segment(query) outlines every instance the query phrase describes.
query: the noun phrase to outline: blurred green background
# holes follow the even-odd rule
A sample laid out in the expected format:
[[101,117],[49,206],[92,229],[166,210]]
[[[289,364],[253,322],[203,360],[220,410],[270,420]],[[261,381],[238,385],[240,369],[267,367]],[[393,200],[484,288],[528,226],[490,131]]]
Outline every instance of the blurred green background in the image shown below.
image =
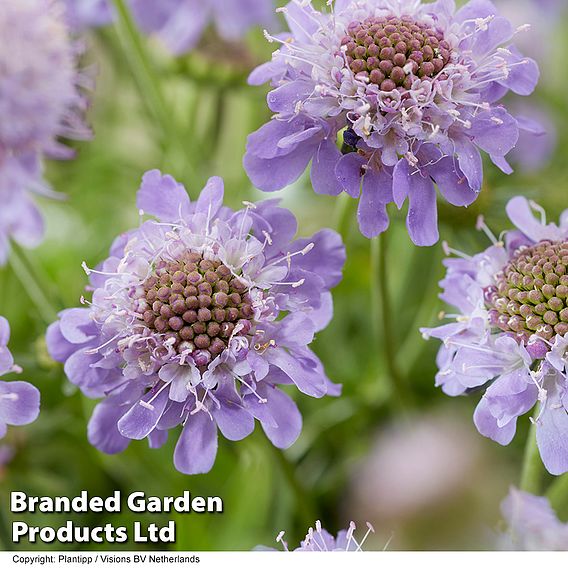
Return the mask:
[[[164,524],[172,517],[177,523],[176,550],[248,550],[259,544],[272,546],[279,530],[286,530],[290,545],[296,545],[316,519],[334,533],[354,519],[364,532],[364,521],[373,522],[376,532],[365,548],[380,549],[391,539],[390,550],[479,549],[491,547],[493,531],[499,529],[499,502],[518,480],[528,419],[520,421],[520,432],[511,446],[504,449],[476,434],[471,417],[480,394],[453,400],[434,387],[436,341],[424,342],[417,328],[434,324],[441,309],[437,281],[443,276],[441,244],[427,250],[413,247],[406,233],[403,214],[392,208],[382,278],[374,244],[357,233],[354,200],[315,195],[306,177],[277,195],[298,216],[301,235],[332,225],[343,234],[349,254],[343,281],[334,291],[335,318],[314,345],[332,381],[344,384],[342,397],[314,400],[294,392],[305,422],[299,442],[283,454],[272,448],[257,424],[255,434],[238,444],[221,439],[217,460],[210,474],[190,477],[178,473],[171,462],[176,435],[160,450],[150,450],[145,442],[133,442],[124,454],[106,456],[87,444],[86,425],[95,402],[86,399],[65,378],[61,366],[50,361],[43,342],[46,324],[60,308],[77,306],[87,280],[80,262],[93,266],[105,257],[114,236],[139,223],[134,197],[143,172],[156,167],[175,176],[195,198],[210,175],[225,177],[227,206],[238,207],[242,201],[268,197],[252,188],[240,166],[247,136],[271,116],[264,99],[268,88],[247,87],[245,78],[253,66],[270,58],[270,47],[257,29],[239,46],[224,45],[210,37],[193,53],[175,60],[147,37],[134,42],[120,25],[89,33],[84,66],[96,65],[98,74],[89,117],[95,133],[93,141],[74,145],[79,153],[75,161],[47,164],[47,179],[68,197],[62,202],[43,200],[41,206],[47,218],[48,237],[36,251],[15,251],[13,264],[0,271],[0,313],[9,319],[13,332],[10,346],[27,379],[42,391],[42,413],[30,427],[11,428],[2,444],[12,455],[0,468],[1,546],[10,548],[11,521],[20,520],[39,526],[63,524],[68,518],[83,525],[99,526],[109,522],[130,527],[134,520]],[[476,217],[481,213],[496,234],[509,227],[503,208],[509,197],[520,193],[541,203],[555,219],[566,206],[568,129],[568,77],[559,64],[567,47],[566,18],[544,21],[531,0],[502,2],[538,21],[525,44],[542,63],[542,79],[536,95],[524,102],[547,111],[557,133],[557,147],[550,160],[534,171],[524,171],[522,158],[509,178],[487,163],[485,188],[477,202],[467,210],[441,206],[441,238],[467,253],[487,247],[486,237],[475,230]],[[124,496],[135,490],[164,497],[189,490],[195,495],[220,495],[226,505],[221,515],[103,515],[10,515],[8,503],[10,491],[19,490],[34,495],[109,495],[118,488]],[[393,373],[403,378],[412,394],[412,406],[404,405],[391,388]],[[21,545],[17,549],[110,549],[110,545]],[[145,545],[112,545],[112,550],[141,548]],[[393,349],[390,364],[385,345]],[[559,515],[568,521],[568,507]]]

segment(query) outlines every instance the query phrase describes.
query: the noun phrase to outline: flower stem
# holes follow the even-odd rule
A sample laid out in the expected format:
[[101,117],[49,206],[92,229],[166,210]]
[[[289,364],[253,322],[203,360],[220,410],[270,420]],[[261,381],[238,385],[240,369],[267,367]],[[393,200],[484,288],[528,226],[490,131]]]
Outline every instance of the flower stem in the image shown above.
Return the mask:
[[[180,139],[176,123],[173,117],[172,111],[164,95],[161,84],[148,53],[145,44],[142,40],[125,0],[112,0],[118,16],[116,22],[119,38],[140,92],[141,97],[162,133],[163,141],[163,148],[173,147],[176,152],[180,152],[187,146]],[[188,167],[188,160],[184,157],[184,168]]]
[[[521,475],[520,488],[522,490],[537,495],[540,493],[541,481],[543,470],[542,464],[536,440],[536,425],[534,421],[531,425],[526,444],[525,449]],[[535,412],[535,418],[539,410],[538,405]]]
[[353,200],[347,193],[341,193],[336,199],[335,206],[333,212],[333,221],[332,225],[341,236],[344,242],[346,241],[350,225],[348,218],[351,210],[351,205]]
[[57,312],[53,307],[33,273],[26,263],[20,250],[15,246],[11,250],[9,261],[10,266],[30,299],[36,307],[38,312],[45,324],[49,325],[57,320],[58,316]]
[[170,116],[167,106],[145,48],[128,8],[124,0],[113,0],[118,17],[116,23],[123,46],[144,99],[148,102],[160,126],[165,130],[164,134],[169,134]]
[[[384,355],[391,382],[393,393],[400,405],[406,407],[411,404],[412,398],[405,379],[398,366],[396,358],[397,351],[391,307],[392,305],[387,277],[388,273],[387,263],[388,247],[388,237],[387,232],[383,232],[378,239],[372,239],[371,243],[372,251],[372,271],[374,278],[372,289],[373,298],[372,302],[376,316],[374,320],[377,341],[380,341],[380,350]],[[382,334],[377,330],[380,322],[382,326]]]

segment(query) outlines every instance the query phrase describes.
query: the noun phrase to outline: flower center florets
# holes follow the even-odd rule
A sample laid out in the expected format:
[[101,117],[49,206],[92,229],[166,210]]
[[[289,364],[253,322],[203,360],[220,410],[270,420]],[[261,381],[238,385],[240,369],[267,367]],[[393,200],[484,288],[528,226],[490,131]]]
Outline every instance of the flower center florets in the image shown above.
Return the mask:
[[556,335],[564,336],[568,331],[568,242],[553,242],[546,240],[532,246],[519,250],[502,272],[497,275],[495,286],[490,286],[485,290],[487,302],[490,308],[490,320],[493,325],[506,332],[514,333],[520,340],[527,341],[531,336],[536,335],[549,341]]
[[414,78],[431,79],[443,69],[450,59],[450,46],[445,40],[442,32],[424,23],[417,22],[410,16],[389,16],[387,17],[370,17],[362,21],[351,22],[341,43],[344,49],[349,67],[356,75],[366,77],[370,82],[379,86],[381,90],[389,92],[399,87],[410,89]]
[[242,278],[234,275],[228,267],[218,260],[205,259],[201,253],[189,251],[177,260],[161,260],[156,263],[155,271],[143,284],[145,294],[146,308],[143,312],[143,319],[147,327],[173,341],[173,345],[178,353],[191,353],[197,366],[205,366],[228,347],[229,339],[234,335],[246,335],[251,332],[254,312],[248,286]]

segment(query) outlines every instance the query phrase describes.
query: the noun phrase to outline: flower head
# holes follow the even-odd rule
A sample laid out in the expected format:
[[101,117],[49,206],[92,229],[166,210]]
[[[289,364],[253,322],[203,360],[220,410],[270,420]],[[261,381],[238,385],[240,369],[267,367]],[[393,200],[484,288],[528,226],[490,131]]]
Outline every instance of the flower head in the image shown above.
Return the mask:
[[[365,543],[370,534],[375,532],[373,526],[367,522],[367,531],[359,542],[354,535],[356,528],[355,522],[351,522],[347,530],[343,530],[338,533],[337,537],[333,537],[329,532],[322,527],[320,521],[316,521],[315,528],[310,527],[305,538],[294,551],[309,552],[331,552],[344,551],[351,552],[362,551]],[[276,541],[281,544],[285,551],[289,552],[288,544],[284,539],[284,530],[277,536]],[[263,550],[274,550],[276,549],[262,547]]]
[[558,520],[548,501],[545,497],[538,497],[511,487],[509,494],[502,504],[501,509],[508,526],[508,533],[502,536],[501,541],[504,549],[511,550],[536,551],[568,551],[568,524],[564,524]]
[[[481,219],[478,226],[491,236],[493,244],[483,252],[470,257],[462,254],[446,260],[447,274],[441,284],[443,292],[440,298],[457,309],[455,313],[446,317],[456,320],[436,328],[422,330],[426,337],[434,337],[443,341],[438,357],[437,384],[449,395],[456,396],[481,388],[487,387],[474,415],[475,424],[482,434],[504,445],[508,444],[515,435],[517,419],[539,403],[538,415],[535,419],[537,440],[543,462],[550,473],[558,475],[568,470],[568,215],[564,211],[559,225],[547,223],[544,210],[522,197],[515,197],[507,204],[507,213],[518,230],[506,231],[499,240],[492,236]],[[533,211],[538,211],[540,219],[534,218]]]
[[281,44],[271,61],[254,70],[249,81],[255,85],[269,80],[274,88],[268,95],[268,104],[275,116],[249,137],[244,165],[253,183],[265,191],[279,190],[298,178],[311,160],[311,179],[315,192],[336,195],[343,191],[359,199],[358,219],[361,232],[370,238],[386,230],[389,223],[386,207],[392,201],[400,208],[408,198],[407,226],[412,240],[419,245],[431,245],[438,240],[435,184],[445,199],[456,207],[472,204],[481,189],[483,171],[480,151],[486,152],[503,171],[511,171],[504,157],[516,144],[521,125],[498,102],[509,90],[525,96],[532,92],[539,76],[535,61],[522,57],[511,43],[517,32],[488,0],[472,0],[457,12],[453,0],[425,3],[418,0],[337,0],[331,12],[319,12],[308,2],[294,0],[283,10],[290,27],[288,36],[268,38]]
[[76,69],[77,49],[70,41],[63,20],[63,6],[56,0],[0,0],[0,35],[2,42],[0,49],[0,67],[2,71],[0,90],[0,199],[2,206],[0,213],[0,265],[7,260],[9,238],[25,246],[38,245],[43,235],[42,219],[31,197],[32,193],[51,193],[42,179],[41,159],[45,156],[56,158],[69,158],[73,153],[59,143],[58,137],[84,138],[89,135],[81,122],[80,111],[84,109],[84,101],[78,90],[79,77]]
[[[6,435],[8,425],[25,425],[35,421],[39,414],[40,394],[37,388],[27,382],[19,381],[0,381],[0,439]],[[0,377],[12,372],[17,373],[21,372],[21,368],[14,364],[14,360],[7,346],[10,336],[10,330],[9,323],[4,317],[0,316]]]
[[292,384],[305,394],[316,397],[340,392],[326,377],[321,363],[309,347],[315,333],[327,325],[333,312],[330,289],[339,282],[346,254],[339,235],[327,229],[310,238],[293,240],[297,225],[293,214],[273,201],[251,204],[235,212],[223,206],[223,184],[221,178],[211,178],[196,203],[191,203],[182,185],[154,170],[145,174],[138,196],[138,208],[157,218],[116,239],[109,256],[97,270],[86,269],[91,278],[92,300],[88,307],[66,310],[48,332],[48,347],[54,359],[64,362],[67,377],[89,397],[105,397],[95,410],[89,425],[89,441],[104,452],[113,453],[123,450],[131,440],[148,437],[152,447],[164,443],[168,429],[184,424],[173,458],[177,469],[186,473],[206,473],[214,463],[217,447],[217,428],[229,440],[239,440],[252,433],[256,417],[272,442],[281,449],[290,446],[300,434],[302,419],[295,404],[277,385]]
[[259,25],[266,26],[274,22],[274,5],[272,0],[202,0],[198,2],[194,0],[139,0],[130,0],[133,13],[141,29],[147,33],[154,33],[175,54],[181,54],[192,50],[198,43],[208,25],[213,22],[218,36],[227,41],[233,41],[241,39],[251,27]]

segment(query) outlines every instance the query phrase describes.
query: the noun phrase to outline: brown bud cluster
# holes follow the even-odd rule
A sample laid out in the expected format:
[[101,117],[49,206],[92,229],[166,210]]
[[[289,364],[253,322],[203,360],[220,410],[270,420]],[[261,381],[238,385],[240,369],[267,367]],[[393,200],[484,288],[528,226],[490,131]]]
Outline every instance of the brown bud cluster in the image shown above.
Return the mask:
[[564,336],[568,331],[568,242],[557,243],[545,240],[533,246],[524,249],[517,253],[497,279],[496,285],[485,289],[486,300],[490,308],[491,323],[505,332],[510,332],[526,342],[532,334],[550,340],[556,335]]
[[251,331],[254,312],[247,285],[241,278],[233,276],[230,269],[218,260],[205,260],[200,253],[188,252],[181,258],[173,261],[159,261],[153,275],[148,278],[144,284],[147,306],[142,318],[149,328],[174,339],[174,345],[178,352],[187,351],[194,353],[194,358],[198,364],[206,364],[226,349],[230,338],[239,322],[241,329],[237,334],[246,335]]
[[405,16],[400,17],[390,16],[388,17],[370,17],[361,22],[351,22],[348,27],[347,34],[342,40],[342,46],[345,46],[347,62],[354,73],[366,76],[370,82],[379,86],[381,90],[389,92],[399,87],[410,89],[414,77],[432,78],[443,69],[450,59],[450,46],[444,39],[442,32],[415,21],[411,17]]

